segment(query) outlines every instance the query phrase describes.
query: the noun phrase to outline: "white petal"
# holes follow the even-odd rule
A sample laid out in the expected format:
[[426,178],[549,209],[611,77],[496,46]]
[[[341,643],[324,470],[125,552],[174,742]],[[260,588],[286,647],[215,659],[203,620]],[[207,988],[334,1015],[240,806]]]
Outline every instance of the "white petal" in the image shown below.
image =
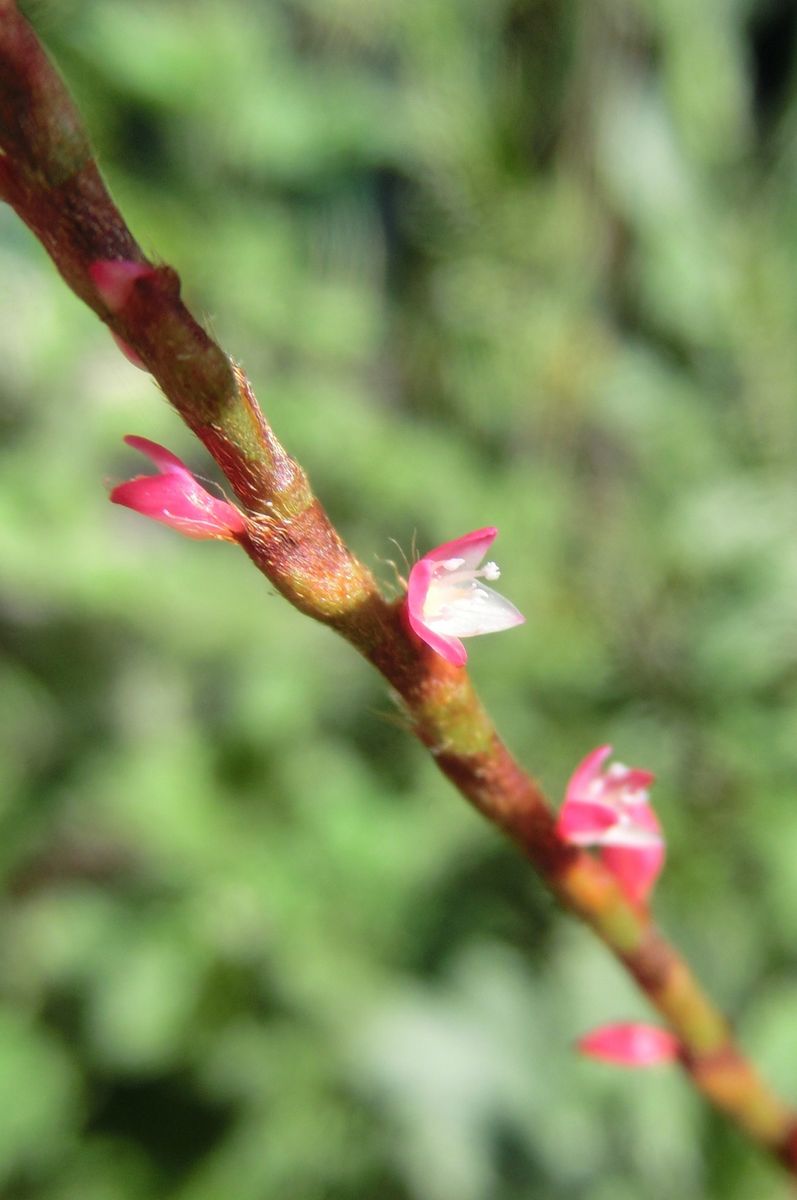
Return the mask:
[[639,848],[650,848],[663,844],[663,834],[629,823],[617,822],[617,824],[599,835],[592,837],[589,844],[605,846],[621,846]]
[[434,594],[436,590],[433,582],[427,602],[432,614],[427,616],[425,607],[424,618],[429,627],[436,632],[447,636],[468,637],[500,631],[522,623],[525,619],[512,603],[498,593],[480,584],[467,582],[462,584],[444,588],[446,595]]

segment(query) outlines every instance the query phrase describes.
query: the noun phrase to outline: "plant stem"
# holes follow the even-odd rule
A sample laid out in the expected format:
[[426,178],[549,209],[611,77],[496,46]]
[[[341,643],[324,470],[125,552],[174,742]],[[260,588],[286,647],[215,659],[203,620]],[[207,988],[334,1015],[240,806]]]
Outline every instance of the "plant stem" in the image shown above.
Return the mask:
[[647,911],[627,901],[611,875],[597,860],[558,839],[552,810],[535,781],[518,765],[499,738],[466,673],[418,642],[403,620],[403,601],[389,602],[381,594],[371,573],[350,553],[313,494],[304,471],[281,446],[263,416],[244,373],[205,332],[182,303],[177,273],[161,265],[136,281],[120,310],[111,312],[92,282],[88,268],[98,260],[147,261],[105,189],[76,108],[33,32],[11,0],[0,0],[0,193],[40,240],[68,285],[140,357],[176,410],[218,462],[246,511],[251,532],[240,540],[253,562],[297,609],[337,630],[385,676],[416,734],[453,785],[489,820],[516,842],[562,905],[583,920],[613,952],[683,1044],[682,1065],[694,1086],[753,1140],[772,1153],[797,1176],[797,1114],[770,1090],[733,1040],[726,1019],[701,988],[687,964],[653,924]]

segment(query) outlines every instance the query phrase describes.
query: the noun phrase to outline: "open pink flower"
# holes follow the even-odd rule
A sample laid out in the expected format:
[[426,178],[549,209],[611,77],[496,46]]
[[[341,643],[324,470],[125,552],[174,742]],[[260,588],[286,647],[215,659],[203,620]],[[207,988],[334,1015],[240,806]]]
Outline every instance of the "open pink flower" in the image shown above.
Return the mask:
[[497,528],[490,527],[474,531],[437,547],[415,563],[409,575],[406,608],[409,624],[416,635],[450,663],[459,667],[467,661],[467,653],[460,639],[503,630],[524,622],[525,618],[509,601],[482,583],[482,579],[494,581],[501,573],[493,561],[478,569],[497,534]]
[[665,845],[659,822],[650,803],[648,788],[655,778],[650,772],[616,763],[603,772],[603,765],[610,755],[613,747],[605,745],[591,752],[576,769],[569,782],[564,803],[557,822],[557,830],[564,840],[577,845],[599,847],[604,864],[616,877],[625,894],[636,904],[646,901],[664,863]]
[[124,442],[151,458],[161,474],[152,476],[139,476],[115,487],[110,494],[111,501],[128,507],[142,514],[171,526],[187,536],[199,539],[220,539],[233,541],[246,530],[245,518],[236,507],[211,495],[196,479],[181,460],[160,445],[138,436],[126,436]]
[[673,1033],[655,1026],[628,1022],[603,1026],[578,1039],[577,1048],[582,1055],[617,1065],[632,1067],[645,1067],[678,1060],[681,1050],[681,1044]]

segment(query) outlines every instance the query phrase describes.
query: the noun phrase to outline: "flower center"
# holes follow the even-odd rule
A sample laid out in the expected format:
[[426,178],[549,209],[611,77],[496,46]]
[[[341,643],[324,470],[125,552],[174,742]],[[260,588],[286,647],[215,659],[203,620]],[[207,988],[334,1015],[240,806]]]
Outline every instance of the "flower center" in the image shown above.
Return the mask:
[[423,608],[424,620],[448,619],[457,605],[480,605],[490,602],[490,593],[477,582],[480,578],[491,582],[500,578],[500,570],[494,561],[487,562],[481,569],[467,566],[463,558],[453,558],[436,562]]

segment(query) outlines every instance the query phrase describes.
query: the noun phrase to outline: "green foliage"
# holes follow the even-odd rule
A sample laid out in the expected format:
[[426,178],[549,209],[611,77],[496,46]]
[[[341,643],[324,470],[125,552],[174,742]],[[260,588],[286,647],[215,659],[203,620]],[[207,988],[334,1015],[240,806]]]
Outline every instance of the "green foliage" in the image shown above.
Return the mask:
[[[80,99],[113,191],[143,246],[179,268],[189,300],[251,376],[271,421],[358,552],[389,582],[405,556],[488,522],[499,525],[503,589],[529,616],[524,629],[472,644],[472,668],[509,741],[557,797],[584,752],[610,740],[623,760],[653,768],[671,856],[656,899],[661,917],[785,1091],[797,1096],[793,1059],[797,754],[794,691],[797,674],[797,421],[794,23],[771,3],[365,0],[39,0],[29,8]],[[572,1038],[599,1022],[645,1012],[604,951],[557,913],[519,856],[461,804],[402,728],[378,680],[330,634],[291,611],[229,546],[193,544],[106,503],[102,486],[142,468],[120,441],[130,431],[164,442],[204,475],[212,469],[145,376],[128,366],[8,209],[0,210],[0,642],[0,870],[0,1192],[12,1200],[610,1200],[780,1196],[777,1172],[702,1108],[676,1073],[624,1074],[573,1060]]]

